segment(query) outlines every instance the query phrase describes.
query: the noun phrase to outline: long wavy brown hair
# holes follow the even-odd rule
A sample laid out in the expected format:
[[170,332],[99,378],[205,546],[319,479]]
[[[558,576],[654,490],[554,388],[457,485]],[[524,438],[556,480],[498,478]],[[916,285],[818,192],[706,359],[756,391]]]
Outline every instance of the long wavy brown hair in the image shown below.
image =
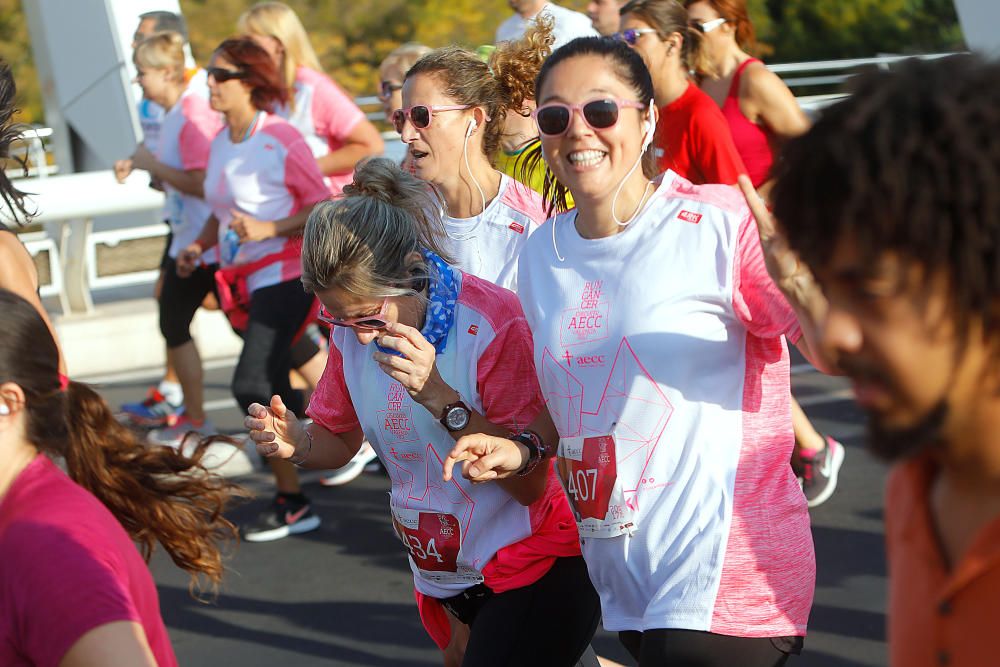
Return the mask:
[[202,441],[189,457],[172,448],[145,446],[129,429],[118,423],[105,401],[86,384],[70,381],[64,391],[59,375],[57,346],[42,318],[30,303],[8,290],[0,289],[0,310],[3,314],[4,330],[0,340],[0,383],[11,382],[20,386],[25,395],[26,437],[39,451],[64,457],[70,478],[98,498],[122,524],[148,563],[157,543],[161,544],[175,564],[189,573],[191,592],[217,591],[224,572],[225,547],[238,539],[237,529],[223,514],[232,499],[247,496],[242,488],[206,470],[202,464],[208,443]]

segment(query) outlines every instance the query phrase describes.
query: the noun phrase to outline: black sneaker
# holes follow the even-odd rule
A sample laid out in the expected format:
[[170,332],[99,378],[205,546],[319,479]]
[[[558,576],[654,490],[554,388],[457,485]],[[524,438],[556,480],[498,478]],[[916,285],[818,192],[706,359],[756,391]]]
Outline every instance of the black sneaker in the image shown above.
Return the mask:
[[284,538],[290,535],[299,534],[316,530],[320,524],[320,518],[312,512],[310,503],[299,503],[277,495],[269,508],[262,512],[253,523],[242,528],[243,539],[250,542],[263,542],[272,541]]
[[813,508],[820,505],[830,498],[836,489],[839,471],[843,463],[845,455],[845,448],[841,443],[827,435],[824,439],[826,447],[810,456],[800,454],[801,460],[801,466],[800,479],[803,491],[806,497],[808,507]]

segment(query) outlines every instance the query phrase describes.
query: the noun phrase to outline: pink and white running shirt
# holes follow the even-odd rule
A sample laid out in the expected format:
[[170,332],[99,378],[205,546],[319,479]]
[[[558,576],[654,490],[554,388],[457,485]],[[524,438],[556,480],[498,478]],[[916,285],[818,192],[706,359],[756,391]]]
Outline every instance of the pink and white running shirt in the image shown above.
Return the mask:
[[[344,146],[347,138],[361,120],[365,120],[365,114],[354,102],[352,98],[329,77],[323,73],[300,65],[297,69],[294,87],[294,110],[287,107],[278,110],[304,137],[315,158],[320,158]],[[345,172],[327,176],[331,193],[338,194],[353,180],[353,169]]]
[[[212,110],[204,93],[193,86],[191,82],[171,109],[166,111],[161,121],[155,154],[158,161],[175,169],[186,170],[204,170],[207,166],[212,138],[217,134],[223,123],[220,114]],[[163,213],[172,230],[172,242],[168,251],[170,258],[176,258],[179,252],[197,239],[205,222],[211,214],[211,208],[203,199],[183,193],[164,181],[166,196]]]
[[[458,474],[449,482],[442,482],[443,462],[455,443],[450,434],[426,408],[413,401],[402,385],[383,372],[372,358],[375,346],[360,344],[352,330],[334,326],[327,365],[306,412],[317,423],[334,433],[344,433],[360,427],[388,470],[391,481],[390,504],[397,535],[406,545],[417,591],[435,598],[447,598],[485,579],[483,572],[498,551],[525,539],[546,522],[567,519],[565,503],[551,501],[562,493],[553,477],[544,498],[529,507],[522,506],[497,484],[473,485]],[[531,336],[515,294],[470,275],[455,271],[461,287],[445,350],[436,356],[436,365],[443,379],[459,393],[465,403],[494,422],[517,432],[533,421],[543,406],[536,382],[524,381],[533,374]],[[549,546],[553,555],[564,555],[554,546]],[[569,532],[568,539],[575,544],[576,536]]]
[[523,184],[503,174],[498,194],[480,215],[469,218],[454,218],[446,215],[442,217],[448,240],[448,249],[456,263],[462,270],[506,288],[517,291],[517,259],[528,238],[547,218],[544,202],[540,194]]
[[[259,220],[274,221],[288,217],[329,197],[329,191],[302,135],[286,121],[277,116],[261,111],[249,137],[238,143],[232,143],[227,128],[220,131],[212,142],[205,184],[205,198],[219,222],[219,243],[217,247],[221,267],[247,264],[284,251],[289,244],[301,244],[301,237],[277,237],[259,241],[239,243],[228,233],[233,209],[241,211]],[[252,273],[248,278],[248,288],[250,292],[301,277],[301,260],[297,257],[293,259],[280,259]]]
[[[800,333],[794,314],[766,272],[756,226],[738,190],[728,186],[695,186],[668,170],[644,211],[621,234],[586,240],[576,232],[574,211],[554,218],[557,247],[565,262],[557,259],[549,233],[535,235],[521,254],[519,295],[534,336],[535,363],[545,400],[565,446],[572,484],[567,484],[570,499],[576,501],[583,553],[601,600],[607,630],[688,629],[748,637],[804,635],[815,586],[814,550],[805,500],[788,463],[793,447],[790,413],[789,358],[784,336],[796,341]],[[604,537],[587,528],[605,517],[626,520]],[[573,442],[583,447],[578,461],[569,460]]]

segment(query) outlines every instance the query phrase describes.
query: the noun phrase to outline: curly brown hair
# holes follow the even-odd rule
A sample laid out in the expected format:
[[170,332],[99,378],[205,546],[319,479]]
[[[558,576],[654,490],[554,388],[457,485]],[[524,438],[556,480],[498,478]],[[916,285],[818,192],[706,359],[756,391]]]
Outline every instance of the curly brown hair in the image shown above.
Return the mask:
[[460,104],[485,107],[488,118],[484,125],[483,152],[492,162],[498,150],[507,113],[512,109],[516,112],[520,110],[526,100],[534,99],[534,80],[543,63],[550,53],[553,42],[553,21],[548,16],[537,19],[522,39],[499,44],[487,63],[474,53],[454,45],[438,49],[420,58],[406,74],[406,79],[421,74],[436,76],[443,85],[445,93]]
[[64,391],[60,377],[58,347],[40,315],[26,300],[8,290],[0,289],[0,309],[4,314],[4,334],[0,339],[0,383],[13,382],[24,391],[27,417],[26,437],[39,451],[64,456],[70,477],[100,500],[109,509],[139,547],[147,563],[158,541],[177,565],[189,573],[191,590],[217,590],[224,571],[222,544],[236,540],[237,528],[222,515],[232,499],[246,495],[240,487],[206,470],[202,464],[208,443],[200,443],[189,457],[170,447],[149,447],[138,440],[134,433],[117,421],[105,401],[90,386],[70,381]]

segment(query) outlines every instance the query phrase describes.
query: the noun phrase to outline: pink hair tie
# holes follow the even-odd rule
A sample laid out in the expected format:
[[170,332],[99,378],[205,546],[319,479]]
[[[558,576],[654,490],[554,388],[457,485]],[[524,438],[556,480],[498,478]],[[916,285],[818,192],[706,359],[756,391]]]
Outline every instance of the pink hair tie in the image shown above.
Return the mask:
[[64,392],[68,389],[70,381],[69,377],[66,374],[58,373],[60,391]]

